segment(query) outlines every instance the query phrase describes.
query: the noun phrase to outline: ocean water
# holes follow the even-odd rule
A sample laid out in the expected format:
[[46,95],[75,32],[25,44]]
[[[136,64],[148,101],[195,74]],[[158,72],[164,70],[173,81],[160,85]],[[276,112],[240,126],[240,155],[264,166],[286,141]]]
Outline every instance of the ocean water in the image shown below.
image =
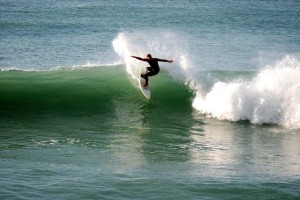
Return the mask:
[[[300,2],[296,0],[235,1],[227,0],[202,1],[190,0],[147,1],[127,0],[103,1],[89,0],[85,1],[47,0],[0,0],[0,199],[207,199],[211,200],[226,199],[300,199]],[[174,63],[160,63],[161,71],[159,75],[150,78],[151,100],[145,99],[139,89],[137,82],[139,67],[147,64],[129,57],[133,55],[143,57],[150,52],[154,58],[174,59]]]

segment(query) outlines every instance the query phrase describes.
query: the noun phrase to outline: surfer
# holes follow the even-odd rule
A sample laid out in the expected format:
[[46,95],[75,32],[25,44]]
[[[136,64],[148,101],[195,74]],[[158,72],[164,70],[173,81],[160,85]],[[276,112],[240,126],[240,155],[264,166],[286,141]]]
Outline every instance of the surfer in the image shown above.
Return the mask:
[[173,61],[174,60],[169,60],[156,58],[152,58],[151,54],[147,54],[146,58],[142,58],[137,56],[130,56],[132,57],[142,61],[145,61],[149,63],[150,67],[147,67],[147,72],[142,74],[141,73],[141,77],[145,79],[146,82],[144,86],[142,87],[147,87],[148,85],[148,76],[153,76],[158,74],[160,70],[158,63],[159,62],[167,62],[172,63]]

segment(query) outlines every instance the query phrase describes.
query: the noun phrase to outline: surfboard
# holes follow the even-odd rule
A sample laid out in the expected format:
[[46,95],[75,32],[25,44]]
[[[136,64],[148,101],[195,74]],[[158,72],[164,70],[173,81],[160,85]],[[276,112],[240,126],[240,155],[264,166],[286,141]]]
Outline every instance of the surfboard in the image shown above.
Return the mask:
[[[145,97],[148,99],[150,99],[151,94],[150,85],[148,81],[148,85],[149,86],[145,87],[144,86],[146,82],[145,79],[140,76],[139,78],[139,83],[140,89]],[[143,73],[146,73],[146,67],[141,66],[140,69],[140,75]]]

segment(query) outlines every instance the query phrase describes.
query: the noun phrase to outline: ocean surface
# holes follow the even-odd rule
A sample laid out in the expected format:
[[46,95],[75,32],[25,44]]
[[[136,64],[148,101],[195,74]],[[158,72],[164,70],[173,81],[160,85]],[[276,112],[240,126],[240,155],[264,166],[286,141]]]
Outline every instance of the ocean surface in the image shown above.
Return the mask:
[[[0,0],[0,199],[193,199],[219,200],[230,199],[300,199],[300,0],[202,0],[151,0],[147,1],[129,0]],[[173,59],[173,63],[160,63],[161,71],[156,77],[150,77],[151,99],[147,100],[142,94],[137,83],[139,68],[147,63],[131,58],[131,55],[145,57],[150,52],[154,58]]]

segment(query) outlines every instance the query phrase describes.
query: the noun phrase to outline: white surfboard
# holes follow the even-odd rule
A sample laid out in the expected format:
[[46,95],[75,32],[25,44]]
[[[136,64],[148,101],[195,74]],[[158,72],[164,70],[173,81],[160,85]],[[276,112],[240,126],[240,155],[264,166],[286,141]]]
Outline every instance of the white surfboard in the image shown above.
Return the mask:
[[[144,86],[146,82],[145,79],[140,76],[139,78],[139,85],[142,92],[144,96],[148,99],[150,99],[151,93],[149,82],[148,81],[148,85],[149,86],[145,87]],[[143,73],[146,73],[146,67],[142,67],[144,66],[140,67],[140,75]]]

